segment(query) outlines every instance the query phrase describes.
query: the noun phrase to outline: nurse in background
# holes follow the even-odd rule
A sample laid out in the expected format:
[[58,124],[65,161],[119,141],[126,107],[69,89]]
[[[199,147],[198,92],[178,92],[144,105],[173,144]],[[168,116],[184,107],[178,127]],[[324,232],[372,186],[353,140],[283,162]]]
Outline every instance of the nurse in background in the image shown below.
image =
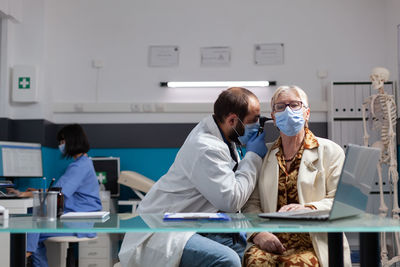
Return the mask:
[[[59,148],[63,157],[68,159],[72,158],[73,162],[68,166],[65,172],[56,183],[53,187],[61,187],[64,195],[64,212],[85,212],[100,211],[102,208],[99,193],[99,186],[92,162],[86,154],[89,150],[89,144],[85,133],[80,125],[76,124],[72,124],[64,127],[57,133],[57,139],[59,143]],[[71,235],[79,237],[95,237],[96,233],[63,233],[59,234],[49,233],[35,233],[31,234],[27,234],[27,257],[31,257],[33,266],[48,267],[46,252],[46,248],[43,242],[48,238],[54,236],[69,236]]]

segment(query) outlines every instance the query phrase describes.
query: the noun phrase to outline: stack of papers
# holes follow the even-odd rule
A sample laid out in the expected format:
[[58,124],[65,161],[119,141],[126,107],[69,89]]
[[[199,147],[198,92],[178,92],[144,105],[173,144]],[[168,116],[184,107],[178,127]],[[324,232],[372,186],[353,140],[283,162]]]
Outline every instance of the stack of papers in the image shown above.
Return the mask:
[[98,211],[96,212],[69,212],[64,214],[59,217],[62,219],[101,219],[107,217],[105,216],[109,216],[110,212],[106,211]]
[[203,219],[210,220],[223,220],[228,221],[232,219],[227,215],[223,213],[202,213],[196,212],[198,213],[165,213],[163,219],[166,220],[205,220]]

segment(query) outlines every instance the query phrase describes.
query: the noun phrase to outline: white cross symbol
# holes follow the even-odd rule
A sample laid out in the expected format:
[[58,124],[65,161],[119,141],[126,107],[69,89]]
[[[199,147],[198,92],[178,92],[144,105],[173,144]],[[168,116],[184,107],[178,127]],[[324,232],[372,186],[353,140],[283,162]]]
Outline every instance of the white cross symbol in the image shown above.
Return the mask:
[[104,182],[102,181],[107,177],[102,174],[104,173],[99,173],[98,178],[98,179],[100,182],[100,183]]
[[26,88],[27,84],[28,86],[30,82],[28,82],[24,77],[23,79],[20,83],[20,86],[21,84],[23,88]]

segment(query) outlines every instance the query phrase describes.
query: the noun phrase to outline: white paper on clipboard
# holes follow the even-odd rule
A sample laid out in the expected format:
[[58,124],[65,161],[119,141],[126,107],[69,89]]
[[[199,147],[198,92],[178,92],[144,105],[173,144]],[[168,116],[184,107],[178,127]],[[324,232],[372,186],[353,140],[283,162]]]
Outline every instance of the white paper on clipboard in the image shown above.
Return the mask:
[[109,216],[110,212],[106,211],[99,211],[95,212],[69,212],[64,214],[59,217],[62,219],[101,219],[106,217]]

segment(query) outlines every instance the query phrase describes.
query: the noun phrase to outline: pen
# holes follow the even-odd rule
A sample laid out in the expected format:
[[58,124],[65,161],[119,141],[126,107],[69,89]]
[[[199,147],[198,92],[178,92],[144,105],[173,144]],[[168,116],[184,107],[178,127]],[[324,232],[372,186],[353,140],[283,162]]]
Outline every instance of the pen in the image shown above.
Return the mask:
[[52,178],[52,179],[49,186],[47,191],[49,191],[54,183],[55,182],[55,178]]
[[43,181],[42,186],[44,192],[46,189],[46,177],[43,177]]

